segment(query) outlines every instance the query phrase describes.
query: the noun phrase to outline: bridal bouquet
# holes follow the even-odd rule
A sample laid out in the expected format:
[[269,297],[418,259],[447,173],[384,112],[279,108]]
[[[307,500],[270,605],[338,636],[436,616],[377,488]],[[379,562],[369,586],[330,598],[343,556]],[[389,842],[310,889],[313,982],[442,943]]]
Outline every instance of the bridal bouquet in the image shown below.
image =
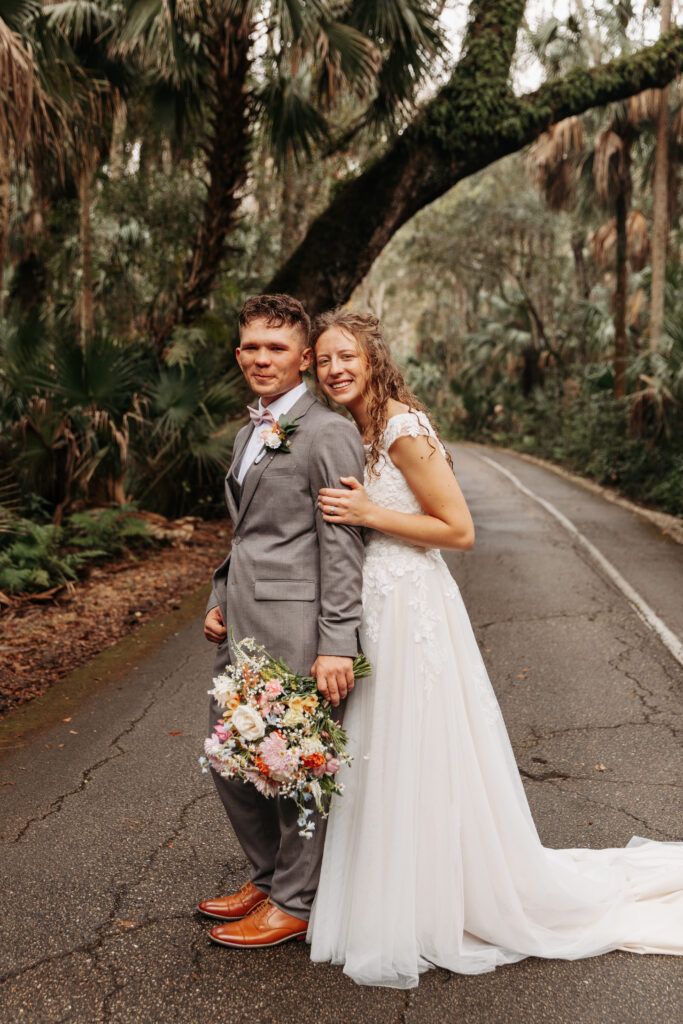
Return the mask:
[[[332,706],[319,695],[314,678],[295,675],[282,660],[276,660],[250,637],[237,642],[230,636],[234,663],[213,680],[213,689],[209,691],[222,709],[222,715],[204,746],[205,754],[200,760],[204,773],[211,766],[223,777],[253,784],[266,797],[284,796],[293,798],[298,806],[300,835],[310,838],[314,829],[312,804],[325,815],[332,794],[343,792],[336,776],[342,761],[351,762],[346,750],[346,734],[332,718]],[[356,679],[368,675],[371,670],[366,658],[361,655],[354,660],[353,669]]]

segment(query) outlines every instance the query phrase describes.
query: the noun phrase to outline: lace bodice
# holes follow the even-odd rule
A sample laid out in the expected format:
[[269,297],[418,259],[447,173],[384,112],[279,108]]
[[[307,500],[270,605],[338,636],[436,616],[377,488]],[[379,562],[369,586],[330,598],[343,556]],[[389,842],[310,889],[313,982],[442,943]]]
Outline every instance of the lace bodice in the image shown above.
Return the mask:
[[[457,592],[457,588],[448,571],[438,550],[425,548],[368,529],[366,536],[363,588],[364,626],[372,640],[377,638],[380,601],[401,579],[409,583],[409,605],[414,613],[415,642],[433,642],[434,618],[428,611],[426,599],[430,575],[438,567],[444,569],[446,586]],[[374,503],[393,510],[410,514],[421,514],[423,510],[402,474],[389,457],[389,450],[398,437],[423,435],[434,437],[441,451],[444,451],[425,413],[401,413],[390,418],[382,438],[380,457],[374,468],[369,470],[366,466],[364,481],[368,495]]]
[[402,512],[419,514],[422,509],[402,474],[390,459],[389,450],[399,437],[425,435],[434,438],[441,451],[444,451],[426,414],[420,411],[398,414],[390,418],[381,438],[380,455],[377,463],[370,471],[366,466],[364,483],[369,496],[374,503]]
[[[398,438],[406,436],[416,437],[422,435],[433,437],[440,450],[445,452],[426,414],[422,412],[400,413],[390,418],[381,438],[380,455],[376,464],[371,470],[366,466],[364,478],[365,488],[372,502],[386,508],[410,514],[421,514],[423,510],[399,469],[394,464],[389,455],[390,448]],[[427,549],[368,530],[366,537],[366,552],[371,553],[378,544],[387,556],[391,550],[404,555],[411,551],[423,555],[430,553]]]

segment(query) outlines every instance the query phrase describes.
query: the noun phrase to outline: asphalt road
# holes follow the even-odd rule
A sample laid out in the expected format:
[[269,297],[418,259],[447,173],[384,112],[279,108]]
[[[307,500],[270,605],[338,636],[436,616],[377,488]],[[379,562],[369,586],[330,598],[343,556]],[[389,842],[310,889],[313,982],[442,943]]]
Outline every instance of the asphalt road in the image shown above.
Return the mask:
[[[108,656],[106,671],[93,662],[92,675],[102,679],[87,697],[77,687],[50,705],[38,731],[15,739],[6,733],[0,761],[0,819],[2,882],[0,893],[0,1021],[4,1024],[148,1024],[242,1024],[442,1024],[675,1024],[683,1020],[681,962],[675,958],[618,953],[579,962],[528,960],[479,977],[454,976],[438,969],[424,976],[417,991],[358,988],[335,967],[310,964],[303,943],[260,952],[231,952],[207,941],[208,922],[193,911],[197,900],[241,885],[246,864],[210,782],[196,766],[205,726],[212,654],[195,616],[151,650],[137,637]],[[554,847],[622,845],[635,833],[659,839],[680,839],[680,748],[676,740],[683,668],[561,523],[479,456],[487,454],[571,520],[679,638],[683,639],[683,549],[640,518],[548,472],[499,452],[455,447],[456,470],[473,512],[478,538],[473,552],[447,557],[465,597],[505,717],[543,842]]]

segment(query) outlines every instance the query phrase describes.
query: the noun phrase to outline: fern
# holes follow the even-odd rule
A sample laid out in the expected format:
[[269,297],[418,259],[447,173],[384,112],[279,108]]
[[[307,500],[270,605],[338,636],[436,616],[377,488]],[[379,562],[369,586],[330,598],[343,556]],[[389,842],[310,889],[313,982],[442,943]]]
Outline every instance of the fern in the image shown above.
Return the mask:
[[156,543],[146,524],[135,512],[131,505],[101,509],[72,514],[67,521],[70,545],[85,549],[96,548],[110,556],[127,553],[132,546],[148,545]]

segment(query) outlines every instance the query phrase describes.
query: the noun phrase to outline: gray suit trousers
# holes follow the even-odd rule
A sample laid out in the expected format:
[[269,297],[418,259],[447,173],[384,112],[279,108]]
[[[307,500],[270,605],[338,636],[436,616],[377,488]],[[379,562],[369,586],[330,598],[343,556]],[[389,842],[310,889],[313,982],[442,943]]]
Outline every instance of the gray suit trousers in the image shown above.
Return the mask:
[[[286,913],[303,920],[308,919],[318,884],[327,822],[319,813],[314,813],[315,830],[311,838],[300,838],[297,822],[298,810],[293,799],[268,798],[261,795],[251,783],[225,779],[211,768],[216,788],[240,843],[251,864],[250,880],[259,889],[270,896],[273,903]],[[209,735],[220,715],[220,709],[212,697],[210,712]],[[341,723],[346,702],[342,701],[335,715],[335,720]]]

